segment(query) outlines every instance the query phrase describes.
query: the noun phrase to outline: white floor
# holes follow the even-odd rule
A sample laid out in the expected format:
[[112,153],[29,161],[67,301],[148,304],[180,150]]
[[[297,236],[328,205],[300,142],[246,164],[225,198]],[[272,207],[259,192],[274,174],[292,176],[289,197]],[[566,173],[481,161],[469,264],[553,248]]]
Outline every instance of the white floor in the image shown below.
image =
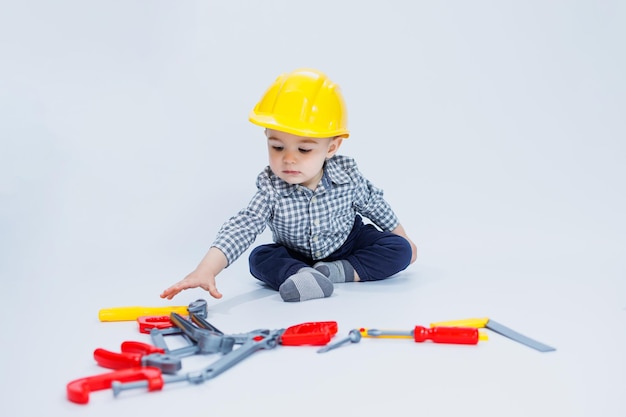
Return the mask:
[[[625,16],[624,2],[314,1],[183,1],[85,2],[64,0],[55,2],[14,2],[0,6],[0,273],[2,277],[4,322],[0,361],[2,415],[98,416],[167,415],[204,416],[373,415],[474,416],[626,416],[626,219],[626,147]],[[337,285],[331,298],[293,304],[257,284],[249,274],[245,255],[217,279],[224,299],[212,300],[201,290],[188,291],[168,303],[157,294],[195,267],[223,222],[253,195],[255,175],[267,164],[261,130],[247,122],[247,113],[277,74],[303,66],[318,67],[342,85],[349,106],[351,134],[341,151],[358,159],[361,170],[382,188],[420,250],[419,262],[386,282]],[[105,307],[185,305],[201,297],[209,302],[209,321],[227,333],[280,328],[308,321],[337,320],[340,338],[356,327],[407,330],[430,322],[487,316],[558,350],[543,354],[493,333],[476,347],[368,339],[321,355],[312,347],[280,347],[258,353],[216,378],[196,386],[181,382],[157,392],[127,391],[115,399],[109,390],[91,393],[89,405],[76,405],[65,399],[67,382],[106,371],[96,366],[91,355],[97,346],[116,351],[124,340],[150,341],[132,322],[101,323],[97,312]],[[186,360],[184,371],[198,370],[216,359],[209,357]],[[267,231],[255,243],[269,242]]]

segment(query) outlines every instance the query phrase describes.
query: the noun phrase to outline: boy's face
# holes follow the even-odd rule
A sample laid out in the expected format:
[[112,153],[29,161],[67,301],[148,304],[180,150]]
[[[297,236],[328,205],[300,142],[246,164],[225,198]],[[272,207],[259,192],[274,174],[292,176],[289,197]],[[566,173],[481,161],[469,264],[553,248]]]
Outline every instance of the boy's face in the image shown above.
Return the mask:
[[315,190],[323,174],[322,169],[325,160],[333,156],[339,148],[343,138],[309,138],[271,129],[266,129],[266,135],[268,139],[269,165],[273,172],[280,178],[290,184],[299,184],[310,189]]

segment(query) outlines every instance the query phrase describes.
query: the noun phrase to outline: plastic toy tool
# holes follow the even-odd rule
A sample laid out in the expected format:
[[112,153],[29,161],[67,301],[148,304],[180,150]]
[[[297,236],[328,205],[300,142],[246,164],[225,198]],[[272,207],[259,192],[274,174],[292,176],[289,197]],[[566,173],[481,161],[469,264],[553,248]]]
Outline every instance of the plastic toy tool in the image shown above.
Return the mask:
[[435,328],[439,326],[458,326],[480,328],[486,328],[506,337],[512,340],[516,341],[541,352],[555,351],[555,348],[544,344],[521,334],[507,327],[488,318],[472,318],[470,319],[466,319],[442,322],[432,323],[430,324],[431,328]]
[[[284,329],[260,329],[249,332],[230,335],[221,332],[201,317],[189,311],[190,321],[174,312],[169,316],[176,328],[153,328],[150,333],[155,345],[129,341],[122,343],[121,352],[113,352],[99,348],[94,351],[94,358],[99,365],[114,371],[78,379],[67,384],[67,398],[74,403],[88,404],[90,392],[111,389],[116,396],[122,391],[139,388],[155,391],[162,389],[165,384],[183,381],[198,384],[217,376],[234,366],[257,351],[273,349],[277,346],[325,345],[335,336],[338,327],[335,321],[301,323]],[[183,357],[199,354],[206,355],[210,353],[220,353],[219,359],[200,370],[180,374],[182,366],[181,361]],[[191,345],[173,350],[168,348],[161,338],[165,334],[183,334],[191,341]],[[234,345],[240,346],[233,350]]]
[[153,307],[135,306],[106,308],[99,311],[99,320],[104,322],[117,321],[133,321],[143,316],[160,316],[169,315],[172,311],[182,315],[186,315],[190,312],[203,317],[207,317],[207,304],[206,300],[200,299],[189,304],[189,306],[175,306]]
[[360,332],[363,337],[396,337],[413,338],[415,342],[419,343],[429,340],[435,343],[460,344],[477,344],[480,338],[477,328],[469,327],[437,327],[429,328],[422,326],[415,326],[414,330],[410,331],[396,331],[360,328]]

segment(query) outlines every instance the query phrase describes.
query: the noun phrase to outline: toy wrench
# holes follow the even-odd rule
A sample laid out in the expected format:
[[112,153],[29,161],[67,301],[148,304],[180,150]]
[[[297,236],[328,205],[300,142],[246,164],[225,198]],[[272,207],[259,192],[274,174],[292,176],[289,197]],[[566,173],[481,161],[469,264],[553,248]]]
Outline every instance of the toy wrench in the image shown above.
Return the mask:
[[[338,328],[337,323],[333,321],[328,321],[324,322],[308,322],[291,326],[282,332],[278,338],[278,344],[285,346],[293,346],[314,345],[312,346],[326,345],[334,336],[337,332]],[[234,339],[236,344],[240,344],[245,343],[251,336],[260,332],[265,332],[268,330],[256,330],[246,333],[227,335]]]
[[[324,345],[328,343],[337,332],[338,328],[337,322],[333,321],[326,321],[322,322],[307,322],[288,327],[280,336],[278,341],[281,345],[288,346],[315,345]],[[262,330],[257,330],[247,333],[223,335],[225,334],[200,316],[194,314],[190,314],[191,321],[203,329],[207,329],[233,339],[235,344],[241,344],[246,342],[251,334],[264,331]]]
[[121,348],[121,353],[113,352],[99,348],[95,350],[93,355],[98,365],[106,368],[115,369],[121,369],[139,367],[155,367],[161,370],[163,373],[174,374],[182,368],[181,358],[175,356],[166,354],[164,349],[140,342],[127,341],[122,343]]

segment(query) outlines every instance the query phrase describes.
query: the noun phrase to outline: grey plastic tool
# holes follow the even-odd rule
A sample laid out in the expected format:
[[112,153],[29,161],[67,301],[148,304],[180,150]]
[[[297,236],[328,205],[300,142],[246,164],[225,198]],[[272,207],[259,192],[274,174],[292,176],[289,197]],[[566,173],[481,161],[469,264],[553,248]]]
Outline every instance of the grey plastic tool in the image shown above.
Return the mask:
[[[150,334],[153,345],[154,345],[164,350],[166,354],[173,356],[180,357],[190,356],[198,353],[199,348],[196,343],[185,334],[177,327],[161,329],[154,328],[150,330]],[[166,342],[164,336],[168,335],[181,335],[189,344],[186,346],[175,349],[170,349]]]
[[334,343],[321,348],[316,352],[323,353],[341,346],[349,342],[352,343],[358,343],[361,339],[361,332],[357,329],[352,329],[349,333],[348,337],[345,338]]
[[547,352],[556,350],[556,348],[546,345],[540,342],[530,338],[515,331],[501,324],[490,319],[485,326],[487,328],[495,332],[520,343],[537,350],[541,352]]
[[189,316],[192,322],[196,324],[198,326],[204,329],[210,330],[223,335],[224,333],[218,329],[210,323],[203,316],[193,313],[195,312],[190,312]]
[[411,331],[403,331],[385,330],[385,331],[377,329],[368,329],[367,332],[367,336],[371,337],[394,336],[402,336],[413,337],[415,332]]
[[141,358],[142,366],[147,366],[156,367],[160,369],[163,373],[168,374],[176,374],[182,367],[182,362],[180,357],[174,355],[158,353],[151,353],[153,354],[146,355]]
[[207,307],[207,301],[203,299],[199,299],[189,304],[187,309],[190,315],[194,314],[200,317],[205,318],[208,316]]
[[[204,354],[215,353],[226,353],[232,351],[234,344],[234,339],[214,331],[197,327],[192,323],[173,311],[170,315],[170,320],[188,336],[196,342],[198,347],[198,353]],[[191,314],[192,318],[195,315]]]
[[190,314],[190,318],[192,322],[201,328],[211,330],[234,340],[234,344],[242,344],[246,342],[249,338],[251,334],[261,334],[267,330],[261,329],[257,329],[250,332],[245,333],[231,334],[226,335],[221,331],[214,326],[203,318],[198,316],[194,314]]
[[[184,375],[163,376],[163,383],[169,383],[183,381],[198,384],[215,377],[232,367],[259,350],[275,348],[278,344],[279,337],[284,333],[285,329],[271,331],[267,330],[254,331],[249,333],[247,341],[239,348],[224,355],[217,361],[205,368],[197,372],[191,372]],[[143,381],[123,383],[114,380],[111,385],[114,396],[117,396],[121,391],[138,388],[148,388],[148,381]]]

